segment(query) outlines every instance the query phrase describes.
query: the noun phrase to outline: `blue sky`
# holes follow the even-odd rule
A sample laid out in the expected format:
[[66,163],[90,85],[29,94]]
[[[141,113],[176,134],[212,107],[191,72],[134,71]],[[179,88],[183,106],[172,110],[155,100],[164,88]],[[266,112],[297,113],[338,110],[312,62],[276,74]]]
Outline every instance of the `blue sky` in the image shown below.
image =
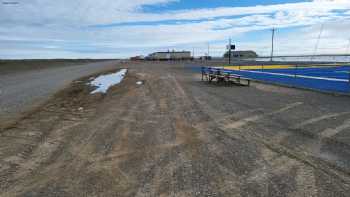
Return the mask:
[[242,1],[234,0],[187,0],[183,1],[180,1],[167,4],[163,5],[152,5],[144,6],[143,9],[146,12],[160,12],[176,10],[193,9],[207,8],[228,7],[246,7],[260,5],[271,5],[285,3],[289,3],[304,2],[301,0],[292,0],[288,1],[278,0],[269,0],[265,1],[249,0]]
[[6,59],[39,58],[123,58],[136,55],[146,55],[151,52],[171,49],[180,50],[195,50],[197,55],[204,55],[207,51],[207,45],[210,44],[210,54],[216,56],[221,56],[225,51],[225,46],[229,37],[233,40],[239,50],[255,50],[260,55],[268,55],[270,51],[271,28],[277,28],[276,37],[276,55],[312,54],[322,24],[325,25],[317,54],[334,53],[346,53],[350,37],[350,0],[328,0],[286,1],[276,0],[264,1],[250,0],[246,1],[230,0],[101,0],[62,0],[58,1],[36,0],[18,0],[19,4],[15,5],[0,4],[0,58]]

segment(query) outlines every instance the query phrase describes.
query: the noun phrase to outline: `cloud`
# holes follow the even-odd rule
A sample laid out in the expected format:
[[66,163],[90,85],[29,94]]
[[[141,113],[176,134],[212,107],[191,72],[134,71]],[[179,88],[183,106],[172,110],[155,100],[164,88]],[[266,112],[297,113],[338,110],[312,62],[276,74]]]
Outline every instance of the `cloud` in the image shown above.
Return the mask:
[[130,1],[122,0],[77,0],[73,1],[69,0],[52,1],[40,0],[33,0],[31,1],[22,1],[17,5],[9,6],[1,5],[0,8],[1,17],[0,19],[1,23],[8,23],[8,22],[20,24],[66,24],[64,25],[72,24],[76,25],[78,23],[82,24],[97,23],[109,22],[122,20],[132,13],[139,12],[142,6],[149,5],[155,5],[164,4],[177,1],[178,0],[134,0]]
[[272,14],[278,12],[294,12],[305,15],[314,16],[321,16],[330,12],[340,10],[346,10],[350,9],[350,1],[348,0],[331,1],[323,0],[321,1],[317,0],[312,2],[292,3],[279,4],[263,6],[260,5],[248,7],[224,7],[208,9],[200,9],[186,10],[174,11],[166,13],[155,14],[135,13],[126,17],[120,20],[123,22],[130,21],[150,21],[173,20],[190,20],[211,19],[221,17],[250,15],[265,14]]
[[219,17],[265,14],[282,13],[297,13],[312,16],[320,16],[336,10],[346,10],[350,9],[350,0],[316,0],[312,2],[290,3],[270,5],[245,7],[224,7],[208,9],[194,9],[175,11],[170,11],[163,13],[146,13],[142,12],[142,6],[149,5],[155,5],[164,4],[178,1],[176,0],[135,0],[131,1],[121,0],[78,0],[72,1],[68,0],[54,1],[34,0],[36,1],[24,1],[16,6],[0,6],[1,23],[5,23],[10,21],[14,23],[25,24],[61,24],[66,25],[75,24],[85,25],[109,23],[118,23],[144,21],[184,20],[198,20],[211,19]]
[[[178,0],[135,0],[131,1],[119,0],[101,0],[97,1],[87,0],[81,0],[71,1],[67,0],[55,1],[34,0],[20,2],[19,6],[0,6],[0,58],[13,57],[28,57],[33,50],[32,58],[42,56],[52,57],[56,54],[59,58],[63,55],[68,57],[125,57],[139,53],[146,53],[156,50],[164,50],[169,48],[190,49],[194,46],[201,46],[209,41],[213,44],[214,55],[221,55],[224,51],[225,43],[228,37],[239,38],[245,38],[240,43],[241,48],[257,50],[261,54],[267,53],[269,49],[269,36],[258,38],[261,32],[276,27],[280,29],[293,29],[292,33],[288,32],[278,33],[281,37],[277,53],[285,54],[298,53],[309,53],[308,49],[312,47],[319,31],[319,24],[325,23],[324,37],[334,44],[322,43],[325,48],[334,48],[333,52],[339,52],[344,49],[337,49],[336,45],[342,48],[344,42],[350,34],[348,30],[349,25],[346,21],[350,20],[350,0],[317,0],[310,2],[290,3],[270,5],[259,5],[247,7],[228,7],[193,9],[152,13],[143,11],[143,6],[148,5],[157,6],[174,2]],[[250,32],[259,32],[253,35],[254,42],[249,41]],[[296,43],[302,43],[306,46],[299,45],[299,51],[295,51]]]

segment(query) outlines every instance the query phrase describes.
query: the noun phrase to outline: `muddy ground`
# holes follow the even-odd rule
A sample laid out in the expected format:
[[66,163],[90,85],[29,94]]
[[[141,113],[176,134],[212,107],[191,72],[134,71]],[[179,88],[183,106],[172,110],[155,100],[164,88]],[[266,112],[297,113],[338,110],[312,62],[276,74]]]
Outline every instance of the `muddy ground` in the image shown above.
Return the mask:
[[74,60],[30,60],[22,61],[18,60],[8,61],[0,61],[0,122],[6,121],[10,121],[20,113],[29,110],[38,106],[48,98],[58,91],[67,86],[74,80],[81,77],[108,69],[116,68],[115,64],[120,61]]
[[[257,83],[253,83],[250,87],[209,84],[200,81],[200,76],[186,63],[133,63],[121,64],[119,68],[130,68],[127,76],[121,84],[114,87],[105,95],[90,95],[91,87],[85,86],[90,77],[77,80],[69,87],[59,92],[45,104],[13,123],[2,126],[0,133],[0,196],[175,196],[349,196],[350,190],[349,148],[350,142],[350,98]],[[136,81],[143,81],[144,85],[137,85]]]

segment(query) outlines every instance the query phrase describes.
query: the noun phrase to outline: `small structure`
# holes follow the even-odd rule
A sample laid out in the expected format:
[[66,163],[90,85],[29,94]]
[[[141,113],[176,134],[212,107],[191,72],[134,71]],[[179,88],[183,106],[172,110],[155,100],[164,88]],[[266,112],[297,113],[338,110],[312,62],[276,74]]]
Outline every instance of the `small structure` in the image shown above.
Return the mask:
[[211,60],[213,58],[211,56],[205,55],[206,56],[202,56],[198,59],[203,60]]
[[190,60],[192,59],[191,52],[189,51],[169,51],[165,52],[157,52],[153,53],[146,57],[147,60],[182,60]]
[[[249,50],[247,51],[231,51],[231,58],[239,58],[243,59],[248,58],[257,58],[258,56],[256,52]],[[229,57],[229,53],[228,51],[224,54],[224,58],[228,58]]]
[[135,61],[140,60],[144,60],[145,58],[145,57],[141,55],[142,56],[135,56],[130,58],[130,60]]

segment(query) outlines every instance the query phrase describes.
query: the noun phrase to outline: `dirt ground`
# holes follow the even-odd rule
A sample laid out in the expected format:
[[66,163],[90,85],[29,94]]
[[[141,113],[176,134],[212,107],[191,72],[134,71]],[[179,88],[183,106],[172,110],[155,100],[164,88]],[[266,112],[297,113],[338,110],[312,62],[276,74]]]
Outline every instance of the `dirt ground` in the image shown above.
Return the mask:
[[40,105],[56,92],[68,86],[74,80],[94,73],[103,71],[107,69],[113,69],[118,61],[88,60],[37,60],[25,60],[1,61],[0,59],[0,122],[10,120],[10,121],[15,117],[22,112],[25,112]]
[[21,72],[25,71],[38,70],[50,68],[56,68],[58,67],[79,65],[89,63],[104,61],[107,61],[105,60],[83,59],[57,59],[49,60],[51,59],[44,60],[46,59],[40,60],[1,60],[0,58],[0,73],[3,74],[7,74],[16,72],[20,71]]
[[[208,84],[200,81],[200,75],[186,63],[141,63],[131,62],[120,65],[120,68],[129,68],[128,74],[122,83],[110,89],[106,95],[90,95],[91,88],[86,85],[90,76],[77,80],[68,88],[59,92],[45,104],[11,124],[3,125],[0,131],[0,196],[127,196],[296,196],[349,196],[350,190],[349,150],[350,140],[350,97],[337,96],[258,83],[254,83],[249,87]],[[143,81],[144,85],[137,85],[136,81]]]

